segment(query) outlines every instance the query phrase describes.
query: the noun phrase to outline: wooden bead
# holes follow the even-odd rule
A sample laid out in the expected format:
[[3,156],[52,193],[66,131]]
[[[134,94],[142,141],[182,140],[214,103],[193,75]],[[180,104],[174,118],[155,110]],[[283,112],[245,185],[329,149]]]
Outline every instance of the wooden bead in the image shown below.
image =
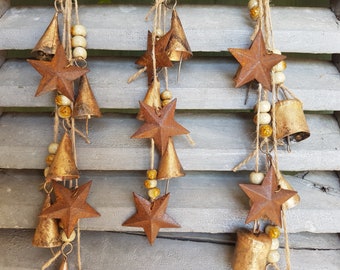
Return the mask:
[[255,109],[255,111],[256,113],[258,109],[261,112],[269,112],[271,109],[271,103],[269,101],[265,100],[263,100],[256,104]]
[[261,125],[259,131],[259,133],[260,137],[265,138],[267,138],[271,136],[273,131],[272,127],[271,126],[267,124],[268,125]]
[[72,111],[70,107],[71,106],[59,106],[57,112],[58,110],[58,116],[61,118],[65,119],[71,117],[72,113]]
[[251,8],[249,12],[250,16],[253,20],[257,20],[259,18],[260,8],[258,6],[254,6],[256,7]]
[[61,238],[63,242],[67,242],[65,243],[71,242],[75,239],[76,235],[75,231],[72,231],[71,235],[69,236],[71,237],[67,237],[66,233],[63,231],[61,234]]
[[264,175],[262,172],[251,172],[249,178],[250,182],[253,184],[261,184],[265,176]]
[[284,83],[285,79],[286,78],[284,73],[282,72],[275,72],[273,75],[273,79],[275,83],[275,84],[279,84],[279,85]]
[[253,8],[257,6],[258,8],[259,5],[258,0],[250,0],[248,3],[248,9],[251,10]]
[[71,100],[65,96],[63,95],[57,95],[55,98],[55,103],[59,106],[63,105],[66,106],[70,106],[71,104]]
[[52,163],[55,156],[54,154],[50,154],[46,157],[45,161],[48,166],[50,166]]
[[146,174],[147,178],[153,180],[157,178],[157,170],[153,169],[149,169],[151,170],[147,170]]
[[166,90],[162,92],[160,98],[161,96],[162,101],[163,100],[171,99],[172,98],[172,94],[171,91],[167,90]]
[[85,38],[86,37],[80,36],[74,36],[73,38],[72,36],[71,42],[72,48],[79,47],[81,47],[86,48],[87,44],[87,42]]
[[156,187],[148,190],[148,195],[151,199],[152,200],[156,199],[160,194],[160,189]]
[[72,53],[74,58],[80,58],[85,60],[87,57],[87,52],[85,48],[81,47],[76,47],[74,48]]
[[273,238],[278,238],[280,235],[281,234],[280,229],[278,226],[268,225],[265,228],[265,232],[270,238],[275,239]]
[[154,180],[148,179],[144,181],[144,186],[148,189],[154,188],[157,187],[157,180]]
[[261,125],[269,124],[271,121],[271,115],[268,113],[260,113],[259,115],[259,119],[257,119],[257,114],[255,115],[254,120],[255,123],[259,122],[260,126]]
[[285,61],[282,61],[280,62],[276,65],[273,67],[273,71],[276,72],[281,72],[285,70],[287,66]]
[[57,143],[51,143],[48,147],[48,152],[51,154],[55,154],[58,148],[59,144]]
[[85,27],[86,26],[80,25],[73,25],[71,29],[71,35],[74,36],[84,36],[84,38],[87,34],[87,31]]
[[270,263],[277,263],[280,259],[280,255],[278,251],[279,250],[272,250],[268,253],[267,260]]
[[279,239],[278,238],[274,238],[272,239],[271,250],[277,250],[279,247]]

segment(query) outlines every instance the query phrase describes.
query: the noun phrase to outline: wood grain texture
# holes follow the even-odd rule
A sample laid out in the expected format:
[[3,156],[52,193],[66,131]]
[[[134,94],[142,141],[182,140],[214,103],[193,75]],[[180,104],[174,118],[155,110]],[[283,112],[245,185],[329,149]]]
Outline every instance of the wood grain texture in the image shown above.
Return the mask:
[[[177,8],[181,20],[191,47],[193,51],[225,51],[229,48],[248,48],[250,43],[249,37],[253,28],[253,23],[248,15],[247,7],[215,6],[187,6],[183,5]],[[340,30],[337,26],[337,19],[330,9],[322,8],[273,7],[272,11],[274,35],[277,48],[284,52],[335,53],[340,52]],[[80,8],[80,14],[81,22],[88,28],[88,48],[93,49],[118,50],[145,50],[147,30],[151,28],[151,22],[143,23],[149,7],[126,5],[114,5],[112,6],[85,6]],[[50,8],[11,8],[0,21],[0,49],[31,49],[39,39],[52,17],[54,10]]]
[[[169,84],[174,97],[178,97],[177,108],[188,110],[248,110],[253,108],[257,98],[257,94],[255,90],[250,91],[247,104],[245,104],[247,88],[234,89],[233,77],[238,69],[238,64],[230,58],[225,58],[195,58],[183,63],[179,82],[176,81],[177,71],[177,66],[169,70]],[[110,109],[138,109],[138,100],[143,100],[147,90],[146,83],[146,74],[128,85],[127,80],[139,68],[134,64],[135,58],[96,58],[90,60],[88,78],[100,107]],[[305,110],[338,110],[340,106],[340,77],[334,65],[328,61],[288,59],[287,63],[288,67],[285,71],[286,79],[286,85],[302,100]],[[0,70],[0,97],[0,107],[53,107],[55,93],[50,93],[37,97],[33,97],[38,86],[41,77],[26,61],[14,60],[7,60]],[[160,75],[163,91],[164,87],[164,78]]]

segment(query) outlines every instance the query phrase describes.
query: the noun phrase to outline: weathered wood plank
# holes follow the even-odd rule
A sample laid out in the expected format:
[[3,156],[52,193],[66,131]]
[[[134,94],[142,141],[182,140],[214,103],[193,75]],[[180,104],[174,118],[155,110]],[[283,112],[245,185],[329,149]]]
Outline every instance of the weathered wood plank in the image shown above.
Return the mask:
[[[246,114],[212,113],[207,114],[199,113],[177,113],[176,118],[178,122],[191,131],[191,136],[197,145],[191,146],[183,136],[174,137],[178,155],[185,170],[208,170],[227,171],[232,169],[237,163],[242,161],[253,149],[252,142],[254,138],[255,127],[252,121],[252,115]],[[108,114],[104,117],[99,119],[93,119],[90,125],[90,134],[91,144],[87,144],[81,139],[77,139],[77,150],[79,169],[84,170],[145,170],[149,165],[149,139],[130,139],[131,135],[143,124],[135,119],[134,115]],[[0,120],[0,168],[29,168],[41,169],[45,167],[44,161],[47,154],[47,146],[53,138],[53,117],[45,114],[17,114],[5,113]],[[306,115],[312,136],[306,140],[292,145],[293,152],[289,153],[282,148],[278,152],[281,169],[291,171],[316,170],[340,170],[340,144],[339,137],[340,133],[338,124],[333,115],[313,115]],[[250,170],[254,169],[254,165],[251,161],[243,169]],[[83,122],[79,122],[77,127],[82,128]]]
[[[238,47],[245,48],[249,46],[250,42],[249,38],[253,28],[253,23],[248,15],[248,9],[244,7],[218,6],[184,6],[178,7],[178,11],[193,51],[225,51],[231,47]],[[287,52],[332,53],[340,52],[340,36],[336,18],[330,9],[322,8],[273,7],[272,12],[274,35],[277,47],[282,51]],[[151,28],[151,22],[144,23],[144,18],[148,11],[149,7],[116,5],[117,6],[85,6],[80,8],[81,23],[88,28],[88,45],[90,49],[127,50],[145,50],[147,30]],[[11,8],[0,21],[0,49],[31,49],[43,33],[52,17],[54,10],[50,8]]]
[[[178,98],[177,109],[197,109],[204,110],[227,109],[248,110],[253,108],[257,98],[256,91],[250,91],[248,102],[245,105],[246,89],[235,89],[232,79],[238,67],[234,61],[227,58],[203,58],[193,59],[183,64],[181,71],[181,79],[176,83],[177,67],[169,70],[169,84],[174,97]],[[107,59],[95,59],[89,60],[89,66],[91,70],[88,75],[93,90],[101,108],[137,109],[139,100],[143,99],[147,90],[145,74],[131,84],[127,84],[127,79],[138,69],[134,63],[135,59],[129,58],[109,58]],[[286,71],[286,85],[303,101],[305,110],[338,110],[340,106],[340,77],[334,65],[327,61],[289,59]],[[0,97],[1,95],[0,106],[5,107],[53,107],[54,93],[36,97],[34,95],[41,77],[26,61],[14,60],[7,60],[0,70]],[[164,88],[163,76],[159,75]]]
[[0,18],[1,18],[3,14],[7,11],[10,6],[10,0],[0,0]]
[[[165,239],[157,239],[153,246],[149,246],[144,237],[116,233],[102,232],[83,232],[81,242],[82,247],[81,251],[82,259],[82,264],[85,269],[111,269],[114,264],[114,269],[120,270],[131,269],[170,270],[175,269],[207,269],[218,270],[225,269],[230,270],[234,250],[234,246]],[[35,248],[30,245],[33,232],[24,230],[0,230],[0,237],[2,244],[0,247],[0,251],[8,256],[0,256],[0,268],[6,270],[15,270],[20,269],[31,270],[40,268],[52,255],[48,249]],[[323,269],[332,270],[337,270],[340,263],[340,258],[338,255],[339,250],[330,250],[324,251],[307,249],[297,250],[291,249],[291,259],[293,268],[297,270],[306,270],[304,269],[317,270]],[[70,256],[70,267],[75,268],[75,251]],[[280,250],[281,258],[279,265],[281,268],[285,267],[283,250]],[[60,261],[55,264],[58,266]]]
[[[250,227],[244,224],[249,208],[248,199],[237,184],[248,182],[248,173],[214,172],[188,172],[184,178],[173,179],[170,184],[171,196],[167,212],[181,224],[181,229],[164,229],[160,231],[177,232],[204,232],[215,233],[234,232],[241,227]],[[81,175],[81,183],[91,179],[93,183],[89,197],[87,201],[101,213],[101,218],[85,219],[81,220],[81,227],[85,230],[120,231],[140,231],[140,228],[124,227],[120,225],[135,212],[132,194],[133,191],[145,196],[145,190],[143,186],[144,172],[95,172],[83,171]],[[42,175],[36,171],[5,171],[0,174],[0,215],[4,218],[0,219],[0,228],[35,228],[44,195],[38,191],[39,184],[43,181]],[[284,176],[299,193],[301,198],[301,204],[287,212],[287,219],[289,232],[293,233],[306,231],[318,233],[339,233],[338,221],[340,217],[340,194],[329,194],[308,184],[312,174],[303,180],[293,176]],[[333,173],[318,173],[320,181],[325,178],[329,181],[337,182],[339,178]],[[160,183],[161,190],[165,187],[165,183]]]

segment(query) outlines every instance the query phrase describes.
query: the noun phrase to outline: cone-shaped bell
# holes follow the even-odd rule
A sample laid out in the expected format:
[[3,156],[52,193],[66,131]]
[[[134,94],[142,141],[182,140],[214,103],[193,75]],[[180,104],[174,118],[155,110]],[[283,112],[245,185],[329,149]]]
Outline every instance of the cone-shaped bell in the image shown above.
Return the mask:
[[163,180],[173,178],[180,177],[185,175],[181,164],[176,153],[172,138],[170,136],[168,143],[167,148],[161,158],[160,161],[158,169],[157,179],[159,180]]
[[288,99],[286,100],[282,100],[275,103],[275,107],[276,129],[277,129],[276,134],[277,139],[288,138],[286,139],[292,140],[298,142],[303,140],[309,137],[310,133],[305,117],[302,106],[302,104],[299,100],[295,99]]
[[70,138],[66,131],[59,145],[58,149],[51,165],[49,169],[47,174],[46,179],[52,179],[57,181],[70,180],[79,178],[79,173],[75,163],[74,156],[71,139]]
[[[50,248],[60,246],[62,243],[59,231],[57,219],[48,218],[44,218],[40,217],[39,222],[36,228],[34,236],[32,242],[33,246],[44,248]],[[51,206],[51,199],[49,194],[47,194],[47,195],[42,208],[42,211]]]
[[64,257],[61,264],[59,268],[59,270],[68,270],[69,269],[67,259],[68,258]]
[[[162,107],[161,103],[160,94],[160,83],[157,77],[153,80],[153,81],[149,87],[143,102],[152,107],[156,108],[160,108]],[[144,118],[143,114],[139,112],[137,115],[137,119],[143,121],[144,119]]]
[[51,60],[51,59],[55,53],[58,45],[60,43],[58,25],[58,12],[56,12],[54,16],[49,25],[40,39],[32,51],[33,56],[40,60]]
[[[285,209],[289,209],[294,207],[299,204],[300,200],[300,196],[297,194],[294,195],[294,196],[289,199],[284,203],[283,203],[282,207]],[[280,186],[282,189],[291,190],[295,191],[288,181],[284,178],[280,172],[279,171],[278,178],[278,182]]]
[[186,60],[193,56],[191,49],[189,45],[183,28],[180,20],[175,9],[173,9],[171,23],[171,29],[172,33],[166,50],[171,61],[177,61]]
[[86,75],[83,75],[80,80],[79,89],[78,95],[74,105],[73,113],[73,117],[76,118],[84,119],[88,119],[92,117],[101,117],[101,113],[98,105],[96,100],[89,83],[88,79]]

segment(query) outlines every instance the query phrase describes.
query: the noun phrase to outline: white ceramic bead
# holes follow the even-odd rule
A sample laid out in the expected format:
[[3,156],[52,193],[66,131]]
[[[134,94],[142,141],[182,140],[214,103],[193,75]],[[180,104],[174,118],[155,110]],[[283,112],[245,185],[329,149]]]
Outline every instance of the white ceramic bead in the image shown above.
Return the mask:
[[172,98],[172,94],[171,91],[167,90],[164,90],[161,94],[161,98],[162,100],[171,99]]
[[44,170],[44,177],[47,177],[50,167],[46,167]]
[[162,37],[164,34],[163,30],[161,28],[157,28],[155,31],[156,37]]
[[257,119],[257,114],[255,115],[254,120],[255,123],[259,122],[260,126],[261,125],[269,124],[271,121],[271,115],[268,113],[262,113],[262,111],[259,115],[259,119]]
[[253,8],[254,7],[258,6],[259,4],[258,5],[258,0],[250,0],[248,3],[248,8],[249,10]]
[[279,62],[277,65],[276,64],[273,68],[273,71],[276,72],[281,72],[285,70],[286,68],[286,62],[284,61]]
[[73,36],[71,40],[72,48],[79,47],[81,47],[86,48],[87,44],[87,42],[85,38],[86,37],[80,36]]
[[274,78],[273,77],[275,84],[283,84],[285,80],[285,78],[286,78],[284,73],[282,72],[277,72],[273,74]]
[[86,49],[85,49],[81,47],[77,47],[73,49],[73,57],[76,58],[80,58],[85,60],[87,57],[87,53]]
[[272,53],[281,55],[282,54],[280,50],[276,49],[275,48],[272,52]]
[[48,152],[51,154],[55,154],[57,151],[59,144],[57,143],[51,143],[48,147]]
[[84,36],[84,38],[87,34],[87,32],[85,26],[81,25],[74,25],[73,27],[72,25],[71,31],[71,35],[74,36]]
[[55,103],[59,106],[70,106],[72,102],[71,101],[69,98],[63,95],[57,95],[55,98]]
[[65,232],[63,231],[61,235],[62,241],[68,243],[66,242],[71,242],[75,239],[76,235],[75,231],[72,231],[72,232],[69,238],[67,236]]
[[279,247],[279,239],[278,238],[274,238],[272,239],[271,250],[277,250]]
[[251,172],[249,178],[250,182],[253,184],[261,184],[264,178],[264,174],[260,172]]
[[145,187],[149,189],[157,187],[158,182],[156,181],[158,180],[152,179],[146,179],[144,183]]
[[265,100],[264,101],[260,101],[260,102],[256,104],[255,109],[255,111],[256,113],[259,108],[260,112],[265,113],[269,112],[271,108],[271,103],[269,101]]
[[277,263],[280,259],[280,255],[278,251],[276,250],[271,250],[268,255],[267,257],[267,261],[270,263]]

